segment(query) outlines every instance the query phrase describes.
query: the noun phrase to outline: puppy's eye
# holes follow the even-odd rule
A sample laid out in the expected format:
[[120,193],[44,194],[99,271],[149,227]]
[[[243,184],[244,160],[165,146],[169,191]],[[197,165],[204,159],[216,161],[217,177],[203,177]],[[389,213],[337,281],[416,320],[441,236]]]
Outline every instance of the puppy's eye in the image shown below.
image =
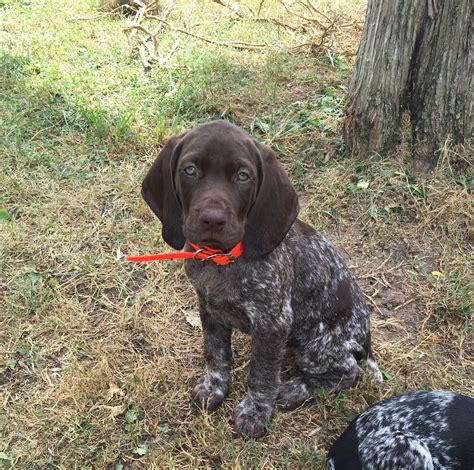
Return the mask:
[[186,175],[190,176],[194,176],[197,174],[197,170],[196,166],[192,164],[185,167],[184,170],[183,170]]
[[245,171],[244,170],[240,170],[237,175],[237,177],[238,181],[243,182],[248,181],[250,178],[249,174]]

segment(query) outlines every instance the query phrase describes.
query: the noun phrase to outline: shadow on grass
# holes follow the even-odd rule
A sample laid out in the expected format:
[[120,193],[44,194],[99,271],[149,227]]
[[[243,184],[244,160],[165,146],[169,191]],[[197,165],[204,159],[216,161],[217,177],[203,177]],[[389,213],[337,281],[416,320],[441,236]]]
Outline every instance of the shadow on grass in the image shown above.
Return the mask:
[[15,56],[2,52],[0,56],[0,101],[4,110],[3,131],[0,138],[12,154],[23,154],[29,151],[27,143],[40,137],[44,143],[69,134],[86,134],[87,139],[95,145],[109,145],[116,151],[132,146],[140,149],[161,143],[168,136],[196,123],[219,118],[233,119],[230,103],[235,99],[241,89],[252,85],[252,74],[247,68],[230,62],[222,57],[202,59],[192,71],[174,71],[169,77],[169,91],[159,96],[154,95],[154,86],[149,86],[150,97],[142,89],[140,98],[131,93],[131,98],[124,89],[124,102],[119,106],[103,102],[87,102],[79,96],[62,90],[57,77],[52,78],[26,56]]

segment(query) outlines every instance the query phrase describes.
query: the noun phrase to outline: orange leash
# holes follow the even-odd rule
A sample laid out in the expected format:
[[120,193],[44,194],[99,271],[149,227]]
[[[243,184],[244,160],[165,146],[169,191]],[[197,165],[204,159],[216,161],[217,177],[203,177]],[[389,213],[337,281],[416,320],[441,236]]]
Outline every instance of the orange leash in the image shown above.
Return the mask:
[[188,243],[197,251],[191,252],[180,252],[170,253],[154,254],[138,256],[127,256],[126,259],[131,262],[146,262],[158,260],[185,259],[191,259],[191,258],[202,261],[209,260],[219,265],[226,265],[232,263],[243,254],[243,245],[241,241],[231,249],[228,253],[224,253],[220,250],[194,244],[190,242]]

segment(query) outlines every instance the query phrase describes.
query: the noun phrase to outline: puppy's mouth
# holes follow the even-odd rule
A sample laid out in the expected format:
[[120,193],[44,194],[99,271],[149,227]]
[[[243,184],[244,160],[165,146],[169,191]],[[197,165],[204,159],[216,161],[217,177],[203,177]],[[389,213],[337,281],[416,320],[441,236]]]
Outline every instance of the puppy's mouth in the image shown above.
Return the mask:
[[231,233],[217,233],[213,231],[191,230],[186,227],[184,232],[187,240],[192,243],[205,247],[220,250],[225,253],[229,251],[242,240],[243,235],[243,231],[237,230],[228,231]]
[[238,242],[233,243],[228,241],[223,241],[212,238],[206,238],[208,239],[196,240],[189,240],[193,243],[197,245],[214,249],[220,250],[225,253],[231,250]]
[[183,228],[186,239],[190,242],[201,246],[219,250],[225,253],[229,251],[237,245],[242,240],[244,231],[242,226],[234,223],[228,222],[225,227],[210,228],[208,229],[201,227],[201,225],[192,219],[186,221]]

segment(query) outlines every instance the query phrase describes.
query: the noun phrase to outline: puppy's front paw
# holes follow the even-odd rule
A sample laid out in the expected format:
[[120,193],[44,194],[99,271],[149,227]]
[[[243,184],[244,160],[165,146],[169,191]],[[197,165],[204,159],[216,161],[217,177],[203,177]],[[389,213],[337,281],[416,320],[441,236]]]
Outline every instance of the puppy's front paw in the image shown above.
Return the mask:
[[297,377],[281,384],[278,393],[277,400],[277,404],[281,407],[288,410],[292,410],[298,407],[306,401],[311,395],[309,390],[307,386],[301,377]]
[[211,374],[207,374],[198,380],[191,393],[192,399],[195,405],[204,410],[211,412],[217,410],[224,400],[228,392],[229,387],[227,382],[224,381],[212,376]]
[[233,423],[235,434],[240,437],[244,436],[257,439],[263,436],[265,432],[265,427],[271,419],[272,413],[272,405],[259,402],[247,396],[235,409],[233,417]]

